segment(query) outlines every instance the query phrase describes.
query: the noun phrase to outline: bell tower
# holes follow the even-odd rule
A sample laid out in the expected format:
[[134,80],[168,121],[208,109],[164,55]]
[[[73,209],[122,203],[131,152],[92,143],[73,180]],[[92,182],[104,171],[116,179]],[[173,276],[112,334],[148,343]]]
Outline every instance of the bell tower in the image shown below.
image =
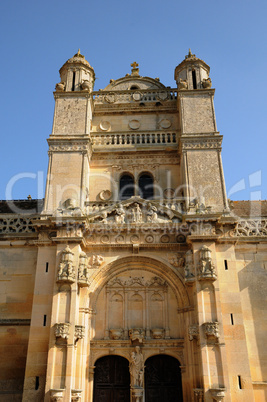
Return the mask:
[[195,56],[189,48],[189,53],[185,58],[175,69],[174,77],[178,87],[178,108],[180,112],[180,117],[181,135],[180,139],[181,161],[181,171],[183,179],[183,185],[185,189],[186,207],[189,212],[192,206],[199,208],[204,212],[210,209],[214,212],[221,212],[228,208],[221,158],[221,147],[222,137],[217,130],[213,100],[215,90],[211,88],[212,84],[209,74],[210,68],[206,63]]
[[70,207],[83,209],[85,200],[88,195],[89,171],[89,164],[91,156],[91,150],[90,129],[92,117],[92,104],[91,93],[93,89],[95,75],[93,69],[80,51],[71,58],[61,67],[60,72],[61,82],[56,85],[54,94],[55,100],[55,107],[52,133],[48,139],[49,149],[49,163],[45,199],[44,214],[49,214],[54,213],[58,209],[66,208]]

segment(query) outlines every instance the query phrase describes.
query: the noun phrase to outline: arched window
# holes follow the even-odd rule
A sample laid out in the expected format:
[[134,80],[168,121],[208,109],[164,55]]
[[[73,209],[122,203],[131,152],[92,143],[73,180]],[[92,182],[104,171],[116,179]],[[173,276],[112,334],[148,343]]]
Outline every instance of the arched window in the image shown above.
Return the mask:
[[124,174],[120,179],[119,195],[119,199],[124,200],[129,198],[132,196],[134,196],[134,180],[132,176],[128,174]]
[[138,184],[139,186],[139,195],[144,199],[152,199],[154,195],[154,191],[153,178],[150,174],[146,173],[144,173],[140,175]]

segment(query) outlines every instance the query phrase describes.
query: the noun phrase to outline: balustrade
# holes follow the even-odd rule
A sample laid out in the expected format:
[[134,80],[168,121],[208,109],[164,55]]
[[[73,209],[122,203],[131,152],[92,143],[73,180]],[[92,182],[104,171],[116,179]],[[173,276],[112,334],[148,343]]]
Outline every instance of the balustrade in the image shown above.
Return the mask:
[[165,89],[161,90],[157,89],[153,90],[138,90],[132,91],[128,90],[122,91],[96,91],[92,93],[95,105],[103,104],[118,103],[128,103],[145,102],[170,101],[177,99],[177,89]]
[[112,147],[117,146],[123,147],[132,146],[132,145],[141,147],[147,145],[151,145],[156,146],[176,144],[178,143],[177,138],[177,132],[156,132],[154,133],[113,133],[107,134],[97,133],[92,133],[91,135],[94,147],[104,146],[108,146]]

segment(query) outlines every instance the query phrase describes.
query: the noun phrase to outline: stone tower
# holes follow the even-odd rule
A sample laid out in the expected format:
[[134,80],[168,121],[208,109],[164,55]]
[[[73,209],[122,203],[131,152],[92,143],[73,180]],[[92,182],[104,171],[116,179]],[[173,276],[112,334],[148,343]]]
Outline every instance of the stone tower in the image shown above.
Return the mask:
[[[79,51],[60,68],[61,82],[56,85],[53,128],[49,140],[49,163],[45,198],[42,211],[28,213],[36,200],[18,201],[25,212],[18,216],[0,201],[0,249],[2,253],[4,308],[0,334],[5,350],[0,367],[0,395],[18,395],[23,402],[34,401],[126,402],[245,401],[264,400],[266,396],[266,367],[267,355],[262,340],[267,329],[262,313],[262,299],[266,292],[267,212],[266,203],[261,203],[265,216],[249,215],[254,203],[227,202],[221,159],[222,137],[217,130],[213,101],[214,94],[207,64],[190,52],[175,69],[176,88],[165,87],[159,79],[141,76],[137,62],[131,63],[131,72],[118,79],[111,79],[104,90],[94,91],[94,70]],[[16,359],[11,345],[16,345]]]

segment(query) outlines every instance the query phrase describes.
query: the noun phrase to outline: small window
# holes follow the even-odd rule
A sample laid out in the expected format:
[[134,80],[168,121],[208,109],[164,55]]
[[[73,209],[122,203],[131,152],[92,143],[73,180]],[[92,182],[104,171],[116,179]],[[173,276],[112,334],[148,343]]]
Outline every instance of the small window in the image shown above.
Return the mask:
[[192,75],[193,85],[193,89],[197,89],[197,84],[196,75],[196,71],[194,70],[192,70]]
[[238,385],[239,389],[242,389],[242,385],[241,376],[240,375],[236,376],[238,377]]
[[139,195],[144,199],[152,199],[154,195],[154,190],[153,177],[150,175],[146,173],[143,173],[139,178],[139,183],[138,181],[139,189]]
[[134,196],[134,180],[132,176],[128,174],[124,174],[120,179],[120,184],[119,199],[124,200]]
[[228,270],[228,264],[227,260],[224,260],[224,264],[225,270]]
[[231,312],[230,315],[231,325],[234,325],[234,320],[233,315]]
[[140,88],[136,85],[132,85],[130,88],[130,90],[137,90]]
[[75,89],[75,82],[76,74],[74,70],[73,74],[72,87],[72,91],[76,90]]

